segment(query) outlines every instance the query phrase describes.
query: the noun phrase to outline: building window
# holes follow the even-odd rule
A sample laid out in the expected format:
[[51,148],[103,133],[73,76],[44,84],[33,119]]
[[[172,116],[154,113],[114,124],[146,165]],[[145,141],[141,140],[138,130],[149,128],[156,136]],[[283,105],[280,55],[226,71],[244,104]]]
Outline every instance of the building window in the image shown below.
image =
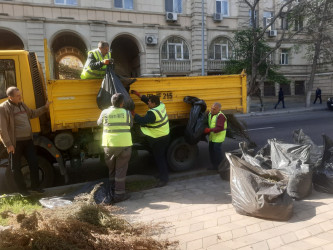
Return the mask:
[[188,47],[183,39],[175,37],[171,37],[163,44],[162,49],[162,60],[189,60],[189,52]]
[[283,65],[288,65],[289,63],[288,53],[289,53],[288,49],[281,49],[280,60],[280,64]]
[[[249,18],[250,16],[249,24],[252,28],[253,27],[252,18],[252,12],[250,8],[249,13]],[[255,9],[253,13],[254,13],[254,23],[257,24],[257,12]]]
[[212,42],[209,49],[209,58],[215,60],[229,60],[232,56],[233,52],[233,48],[232,44],[229,40],[229,39],[223,37],[219,37]]
[[0,62],[0,99],[6,98],[6,92],[7,88],[12,86],[16,86],[15,66],[15,64],[14,60],[8,59],[1,59]]
[[303,29],[303,17],[296,17],[295,21],[295,25],[294,29],[295,31],[299,31]]
[[133,8],[133,0],[115,0],[114,3],[114,7],[117,8],[128,9],[132,10]]
[[288,30],[289,26],[288,22],[287,15],[286,13],[281,13],[281,29],[284,30]]
[[182,13],[182,0],[165,0],[165,8],[166,12],[169,12]]
[[55,0],[55,4],[64,5],[77,5],[77,0]]
[[229,5],[227,0],[216,0],[216,13],[220,13],[224,16],[229,16]]
[[269,25],[272,30],[273,28],[272,20],[273,18],[273,12],[265,12],[264,10],[263,17],[263,24],[264,28],[268,27]]

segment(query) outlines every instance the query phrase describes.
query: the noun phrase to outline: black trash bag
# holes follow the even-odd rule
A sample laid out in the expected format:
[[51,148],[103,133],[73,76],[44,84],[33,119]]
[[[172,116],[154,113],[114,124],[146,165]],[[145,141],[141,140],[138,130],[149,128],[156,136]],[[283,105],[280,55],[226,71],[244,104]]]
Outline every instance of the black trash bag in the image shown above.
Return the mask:
[[55,197],[43,198],[38,201],[43,205],[41,206],[43,206],[51,209],[68,205],[72,203],[77,196],[84,194],[89,194],[95,187],[95,185],[97,189],[93,196],[93,199],[96,204],[104,203],[106,204],[110,204],[112,200],[112,197],[110,191],[110,183],[108,179],[101,179],[103,180],[94,181],[86,183],[85,185],[81,187],[77,190],[70,193],[64,196],[60,197]]
[[324,145],[324,149],[322,161],[321,165],[314,170],[313,177],[313,181],[314,189],[319,192],[321,192],[333,194],[333,141],[328,136],[324,135],[323,134]]
[[294,143],[302,145],[310,145],[310,158],[309,160],[310,166],[312,169],[317,167],[320,166],[322,158],[323,152],[323,148],[318,146],[313,142],[309,136],[304,133],[302,129],[298,129],[294,131],[293,132],[293,137]]
[[259,150],[259,151],[255,156],[253,149],[249,149],[247,144],[246,142],[242,142],[238,144],[242,153],[242,159],[251,164],[252,165],[263,168],[264,169],[270,169],[272,168],[272,164],[269,156],[267,158],[265,150],[267,149],[267,145],[263,148]]
[[280,142],[274,139],[268,141],[271,146],[271,152],[272,168],[277,169],[284,173],[288,176],[289,180],[287,190],[288,194],[292,197],[296,199],[301,199],[311,194],[312,190],[312,178],[313,172],[311,168],[309,163],[310,149],[310,145],[299,145]]
[[[223,159],[219,165],[218,168],[218,172],[220,175],[221,179],[228,181],[230,181],[230,165],[229,160],[225,157],[223,157]],[[239,149],[234,150],[227,153],[229,153],[236,156],[240,158],[242,155],[242,151]]]
[[256,166],[254,166],[247,162],[229,153],[225,154],[230,163],[231,169],[230,183],[232,199],[232,203],[237,213],[266,219],[285,221],[291,218],[293,210],[293,200],[287,193],[286,188],[287,190],[288,177],[276,169],[266,170]]
[[125,88],[120,80],[116,75],[114,71],[110,68],[112,67],[107,67],[106,74],[102,82],[101,87],[97,95],[96,101],[98,106],[100,110],[103,110],[111,106],[111,97],[116,93],[122,93],[124,96],[124,108],[128,110],[134,110],[135,106],[133,101],[130,96],[128,92]]
[[205,112],[207,108],[205,101],[191,96],[187,96],[182,100],[185,102],[192,105],[191,112],[190,110],[190,115],[185,131],[185,139],[187,143],[193,145],[197,144],[200,140],[204,140],[205,136],[204,133],[204,129],[208,126],[207,119],[207,115]]

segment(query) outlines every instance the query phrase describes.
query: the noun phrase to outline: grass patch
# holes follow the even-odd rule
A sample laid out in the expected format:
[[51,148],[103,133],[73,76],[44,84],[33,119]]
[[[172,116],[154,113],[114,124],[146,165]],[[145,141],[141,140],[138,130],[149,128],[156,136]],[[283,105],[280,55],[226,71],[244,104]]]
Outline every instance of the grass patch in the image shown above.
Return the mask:
[[42,207],[38,202],[39,198],[40,197],[22,197],[22,196],[18,194],[13,194],[15,195],[6,195],[0,196],[0,225],[5,226],[9,225],[10,221],[10,217],[9,214],[30,214],[43,208]]
[[153,188],[157,184],[157,180],[140,180],[136,181],[126,182],[126,189],[131,192],[135,192],[139,191]]
[[12,228],[0,232],[0,249],[20,249],[43,250],[49,249],[66,250],[89,250],[93,249],[106,250],[113,249],[126,250],[130,249],[135,250],[157,250],[178,249],[178,242],[165,239],[161,239],[157,236],[164,232],[165,228],[162,224],[154,224],[130,223],[120,215],[120,208],[112,206],[98,205],[93,202],[93,196],[98,187],[89,194],[77,196],[72,204],[68,206],[52,209],[41,209],[40,211],[29,214],[20,214],[13,216],[16,220],[12,220]]

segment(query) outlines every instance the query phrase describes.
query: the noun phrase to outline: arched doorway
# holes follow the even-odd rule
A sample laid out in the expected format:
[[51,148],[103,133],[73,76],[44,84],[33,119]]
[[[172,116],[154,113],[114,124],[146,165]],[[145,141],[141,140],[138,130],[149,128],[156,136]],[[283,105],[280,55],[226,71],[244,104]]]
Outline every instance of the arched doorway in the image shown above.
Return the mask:
[[1,36],[0,43],[0,50],[22,50],[24,49],[24,45],[22,41],[18,36],[11,32],[7,30],[0,29],[0,38]]
[[121,35],[116,38],[111,44],[112,54],[112,58],[114,59],[115,71],[118,75],[135,78],[140,75],[140,62],[139,49],[134,38],[128,35]]
[[57,79],[80,79],[80,75],[87,56],[87,48],[84,42],[79,36],[74,33],[70,32],[63,32],[58,34],[53,41],[51,46],[53,54],[54,62],[54,77]]

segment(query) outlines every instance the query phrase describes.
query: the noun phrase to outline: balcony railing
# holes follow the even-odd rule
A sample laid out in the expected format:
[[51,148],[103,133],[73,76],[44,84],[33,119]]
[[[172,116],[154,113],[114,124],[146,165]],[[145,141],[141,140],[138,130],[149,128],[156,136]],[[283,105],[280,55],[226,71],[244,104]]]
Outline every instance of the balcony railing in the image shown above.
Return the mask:
[[162,60],[161,63],[161,69],[162,73],[187,73],[191,71],[191,61],[189,60]]
[[224,67],[228,64],[229,61],[221,60],[208,60],[208,71],[222,71]]

